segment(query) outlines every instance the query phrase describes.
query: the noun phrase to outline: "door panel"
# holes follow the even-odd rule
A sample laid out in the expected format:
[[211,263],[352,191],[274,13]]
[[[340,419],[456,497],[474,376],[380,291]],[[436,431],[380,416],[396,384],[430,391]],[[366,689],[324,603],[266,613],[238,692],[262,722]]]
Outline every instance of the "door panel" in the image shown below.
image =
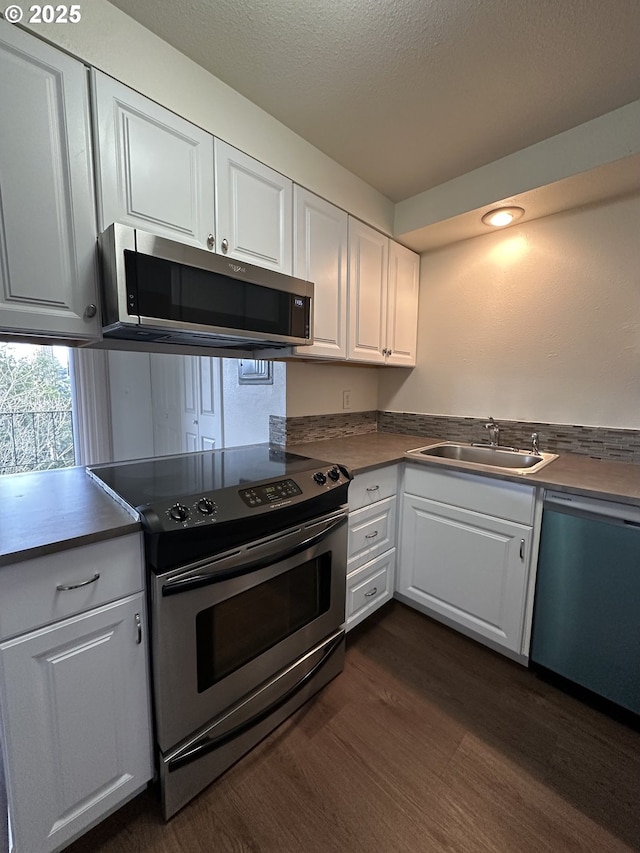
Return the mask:
[[228,240],[228,249],[225,253],[230,257],[289,274],[292,268],[292,181],[216,138],[215,147],[217,251],[224,251],[222,240]]

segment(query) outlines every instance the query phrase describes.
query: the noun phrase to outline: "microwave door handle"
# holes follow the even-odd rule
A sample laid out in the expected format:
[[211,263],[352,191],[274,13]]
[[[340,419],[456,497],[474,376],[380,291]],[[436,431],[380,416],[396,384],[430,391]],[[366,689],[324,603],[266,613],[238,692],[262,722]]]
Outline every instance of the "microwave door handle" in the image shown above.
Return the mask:
[[168,761],[168,768],[169,772],[177,770],[197,760],[212,751],[229,743],[266,719],[273,713],[281,708],[315,677],[342,643],[345,634],[341,630],[330,642],[324,650],[322,656],[312,668],[295,684],[280,697],[252,717],[232,728],[225,733],[215,737],[202,740]]
[[161,593],[163,597],[177,594],[239,577],[259,570],[275,563],[283,561],[304,551],[321,541],[327,533],[340,524],[346,522],[346,517],[342,515],[318,533],[306,539],[287,550],[229,568],[203,574],[197,574],[186,577],[170,580],[163,584]]

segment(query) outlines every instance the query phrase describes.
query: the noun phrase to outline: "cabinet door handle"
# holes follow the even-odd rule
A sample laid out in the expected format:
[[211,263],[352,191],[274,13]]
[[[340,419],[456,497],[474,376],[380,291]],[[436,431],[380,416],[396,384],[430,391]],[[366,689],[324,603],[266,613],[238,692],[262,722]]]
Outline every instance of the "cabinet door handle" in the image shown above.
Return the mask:
[[378,531],[376,530],[371,533],[367,534],[365,534],[365,538],[368,539],[372,539],[378,536]]
[[56,588],[59,591],[67,591],[77,589],[91,584],[95,582],[100,578],[100,574],[96,573],[94,576],[81,582],[70,584],[58,584]]
[[520,548],[519,552],[520,558],[523,562],[524,561],[525,551],[525,540],[521,538],[520,543]]
[[210,233],[207,238],[207,246],[209,250],[213,250],[215,246],[215,241],[214,234]]
[[229,243],[226,237],[222,241],[221,246],[223,253],[227,253],[229,247]]
[[374,587],[371,591],[364,594],[366,598],[367,597],[371,597],[374,596],[377,592],[377,587]]
[[141,644],[142,640],[142,628],[141,617],[139,613],[135,613],[136,637],[136,644]]
[[367,486],[366,491],[369,492],[373,492],[379,490],[379,485],[374,485],[376,486],[368,487]]
[[97,310],[97,306],[94,304],[90,304],[86,306],[84,313],[86,318],[92,318],[96,316]]

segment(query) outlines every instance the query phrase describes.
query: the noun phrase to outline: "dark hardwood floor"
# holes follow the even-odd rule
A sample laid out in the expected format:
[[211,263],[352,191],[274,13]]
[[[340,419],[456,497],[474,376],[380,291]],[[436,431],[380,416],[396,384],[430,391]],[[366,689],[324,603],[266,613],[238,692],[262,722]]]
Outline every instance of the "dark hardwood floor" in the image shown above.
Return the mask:
[[640,734],[545,683],[520,666],[394,601],[348,635],[345,672],[255,749],[165,825],[152,790],[139,797],[67,849],[69,853],[204,853],[224,851],[263,853],[393,853],[397,851],[525,853],[547,851],[640,851]]

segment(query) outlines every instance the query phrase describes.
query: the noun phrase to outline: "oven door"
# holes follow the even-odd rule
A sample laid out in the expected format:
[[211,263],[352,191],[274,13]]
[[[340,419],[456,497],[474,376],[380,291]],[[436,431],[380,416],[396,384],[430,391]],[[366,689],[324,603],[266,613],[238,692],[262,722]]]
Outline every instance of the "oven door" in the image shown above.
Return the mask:
[[341,627],[344,621],[347,541],[347,507],[217,556],[213,559],[152,577],[152,655],[157,741],[162,754],[167,752],[285,670]]

